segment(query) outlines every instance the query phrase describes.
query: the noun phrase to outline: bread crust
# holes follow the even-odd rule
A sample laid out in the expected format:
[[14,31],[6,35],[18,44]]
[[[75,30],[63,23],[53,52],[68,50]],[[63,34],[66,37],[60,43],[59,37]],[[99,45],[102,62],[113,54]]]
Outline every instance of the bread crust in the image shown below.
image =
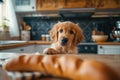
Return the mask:
[[78,56],[72,55],[20,55],[7,61],[3,66],[3,68],[7,70],[8,71],[35,71],[42,72],[47,74],[51,74],[51,75],[60,77],[67,78],[75,80],[120,80],[119,76],[108,66],[98,61],[92,60],[81,60]]

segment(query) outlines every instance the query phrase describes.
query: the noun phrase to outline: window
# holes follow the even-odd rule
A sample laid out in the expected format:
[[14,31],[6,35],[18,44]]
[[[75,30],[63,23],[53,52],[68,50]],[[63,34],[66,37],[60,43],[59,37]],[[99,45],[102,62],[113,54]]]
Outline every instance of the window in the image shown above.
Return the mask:
[[[19,30],[18,26],[17,19],[14,9],[14,8],[12,0],[4,0],[3,4],[0,4],[0,27],[1,25],[3,20],[1,19],[5,18],[10,21],[7,22],[7,24],[9,28],[10,36],[13,37],[19,36]],[[0,31],[4,29],[0,28]]]
[[[0,27],[2,24],[2,4],[0,4]],[[1,26],[0,28],[0,32],[2,30]]]
[[2,5],[0,3],[0,23],[1,25],[2,17]]

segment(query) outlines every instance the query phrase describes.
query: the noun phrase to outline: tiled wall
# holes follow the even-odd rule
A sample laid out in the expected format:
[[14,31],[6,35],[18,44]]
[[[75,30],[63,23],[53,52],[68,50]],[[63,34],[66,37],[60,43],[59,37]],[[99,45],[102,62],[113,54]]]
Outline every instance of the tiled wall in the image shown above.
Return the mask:
[[[116,18],[93,18],[95,19],[91,18],[82,18],[84,19],[78,18],[61,19],[60,17],[24,17],[23,20],[28,23],[31,27],[31,40],[41,40],[41,34],[49,34],[49,30],[53,27],[53,25],[59,21],[71,21],[75,23],[78,23],[81,28],[82,28],[84,33],[85,39],[85,40],[83,41],[88,42],[92,40],[91,37],[92,30],[94,29],[94,24],[93,24],[94,22],[98,24],[98,28],[102,29],[105,33],[105,34],[109,35],[112,30],[113,26],[117,26],[115,24],[117,20],[120,20],[120,19]],[[110,40],[111,39],[107,40],[110,41]]]

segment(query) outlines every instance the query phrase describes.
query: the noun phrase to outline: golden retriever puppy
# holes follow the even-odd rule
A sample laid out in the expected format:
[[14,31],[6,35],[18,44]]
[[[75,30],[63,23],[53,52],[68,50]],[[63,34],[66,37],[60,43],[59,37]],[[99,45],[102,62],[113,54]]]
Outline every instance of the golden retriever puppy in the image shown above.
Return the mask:
[[65,22],[59,22],[53,26],[52,30],[50,32],[50,36],[53,42],[51,46],[51,48],[47,48],[42,52],[45,54],[73,54],[78,53],[77,50],[78,52],[77,48],[77,44],[83,41],[84,37],[83,33],[81,29],[78,25],[73,23],[74,22],[67,21]]

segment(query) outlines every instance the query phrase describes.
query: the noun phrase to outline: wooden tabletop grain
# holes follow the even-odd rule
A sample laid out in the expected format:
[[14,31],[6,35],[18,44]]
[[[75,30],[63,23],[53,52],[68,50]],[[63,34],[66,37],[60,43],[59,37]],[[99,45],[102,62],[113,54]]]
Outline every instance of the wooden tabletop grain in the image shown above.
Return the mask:
[[96,60],[102,62],[114,69],[118,74],[120,77],[120,54],[115,54],[117,55],[111,54],[112,55],[108,54],[95,54],[97,55],[93,54],[81,54],[79,55],[81,59],[83,59]]

